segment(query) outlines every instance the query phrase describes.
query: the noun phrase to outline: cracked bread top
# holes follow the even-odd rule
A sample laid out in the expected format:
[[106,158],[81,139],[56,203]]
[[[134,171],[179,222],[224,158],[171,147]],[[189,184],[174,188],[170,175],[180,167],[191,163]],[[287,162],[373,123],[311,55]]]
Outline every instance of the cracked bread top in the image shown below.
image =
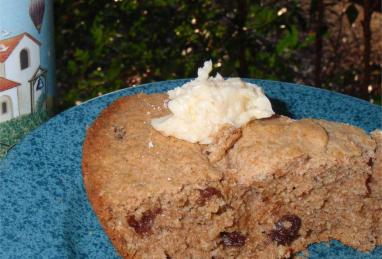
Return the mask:
[[[122,98],[109,106],[88,130],[83,151],[83,170],[88,192],[115,205],[126,204],[133,207],[140,203],[140,199],[167,194],[176,193],[187,185],[204,186],[209,183],[223,178],[226,170],[233,170],[239,184],[254,180],[259,181],[272,176],[278,169],[296,159],[304,156],[316,162],[311,165],[319,166],[322,161],[340,162],[355,157],[367,163],[374,155],[375,141],[362,130],[349,125],[313,119],[294,120],[281,116],[268,119],[252,121],[242,128],[240,133],[227,129],[236,137],[232,138],[224,134],[226,140],[222,141],[218,133],[211,148],[170,137],[165,137],[151,127],[150,119],[168,114],[165,104],[167,94],[156,94],[150,95],[141,94]],[[215,166],[220,160],[226,160],[223,166]],[[209,161],[212,156],[215,161]]]
[[357,157],[367,163],[370,158],[374,156],[375,145],[375,141],[361,129],[349,125],[328,121],[312,119],[293,120],[282,116],[278,118],[262,120],[255,120],[243,127],[242,132],[242,136],[228,153],[228,157],[231,162],[231,166],[238,171],[240,182],[252,180],[260,180],[271,177],[272,173],[299,158],[305,157],[311,161],[310,166],[317,167],[324,163],[339,163],[343,162],[347,159]]

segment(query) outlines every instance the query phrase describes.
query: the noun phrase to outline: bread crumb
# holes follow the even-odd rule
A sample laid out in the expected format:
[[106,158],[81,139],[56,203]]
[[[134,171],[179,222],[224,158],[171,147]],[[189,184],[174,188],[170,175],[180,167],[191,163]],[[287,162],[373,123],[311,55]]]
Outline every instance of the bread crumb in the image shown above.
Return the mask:
[[163,107],[166,108],[168,108],[168,105],[169,99],[166,99],[163,103]]

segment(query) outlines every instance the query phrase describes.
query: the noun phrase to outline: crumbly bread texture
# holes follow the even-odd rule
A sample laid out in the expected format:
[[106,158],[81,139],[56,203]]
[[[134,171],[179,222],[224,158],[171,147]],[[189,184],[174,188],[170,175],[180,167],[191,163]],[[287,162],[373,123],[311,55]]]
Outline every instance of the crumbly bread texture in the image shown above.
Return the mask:
[[83,176],[89,199],[103,227],[121,256],[128,258],[287,258],[296,252],[303,250],[311,243],[335,239],[362,251],[369,251],[382,242],[382,134],[375,131],[370,137],[361,129],[348,125],[321,120],[310,119],[296,120],[281,116],[252,121],[241,129],[234,129],[226,124],[214,138],[214,143],[207,145],[192,144],[172,137],[165,137],[151,127],[150,120],[169,113],[164,104],[167,96],[163,94],[140,94],[119,99],[104,110],[88,131],[83,148]]

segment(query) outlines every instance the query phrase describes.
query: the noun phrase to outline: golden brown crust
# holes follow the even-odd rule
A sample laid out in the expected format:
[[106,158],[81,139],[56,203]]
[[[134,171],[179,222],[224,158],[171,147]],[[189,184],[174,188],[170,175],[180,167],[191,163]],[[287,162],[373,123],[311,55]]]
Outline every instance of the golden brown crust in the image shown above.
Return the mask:
[[223,159],[229,149],[233,148],[232,147],[242,135],[241,128],[236,128],[230,125],[223,125],[219,132],[212,138],[214,138],[213,142],[209,145],[203,145],[202,151],[208,158],[211,164],[216,163],[222,159]]
[[375,155],[374,159],[369,160],[368,164],[372,167],[373,174],[372,175],[368,182],[369,183],[371,200],[373,205],[375,226],[376,226],[375,233],[378,245],[382,245],[382,130],[377,130],[371,133],[372,138],[376,141],[377,147],[376,145]]
[[[240,130],[226,127],[217,135],[214,143],[208,146],[190,143],[170,137],[166,137],[155,131],[150,125],[151,118],[162,116],[168,112],[164,105],[166,94],[145,95],[140,94],[121,98],[104,110],[88,130],[83,147],[83,170],[84,182],[89,199],[104,229],[119,253],[126,258],[212,258],[254,258],[282,258],[301,250],[311,243],[336,238],[344,243],[365,251],[373,248],[381,239],[378,202],[382,194],[378,194],[379,174],[375,171],[381,160],[375,159],[375,151],[381,152],[378,136],[371,138],[359,129],[348,125],[320,120],[306,119],[297,121],[284,117],[253,121]],[[286,237],[277,232],[277,222],[284,218],[298,219],[302,222],[296,237]],[[368,163],[371,158],[374,162],[374,173]],[[367,184],[374,177],[370,189]]]
[[[108,206],[102,199],[99,195],[99,190],[102,188],[100,182],[103,180],[98,178],[90,176],[94,168],[88,163],[95,159],[95,152],[96,146],[100,143],[95,143],[92,141],[95,135],[102,127],[104,119],[103,118],[116,110],[118,106],[124,99],[120,99],[111,104],[108,108],[102,111],[98,118],[94,123],[87,131],[86,137],[83,146],[83,158],[82,169],[84,182],[86,189],[89,201],[91,202],[93,209],[98,217],[106,233],[112,242],[116,247],[120,247],[121,245],[117,233],[113,231],[113,229],[107,226],[108,220],[111,216],[110,211],[103,209]],[[121,254],[122,256],[128,258],[128,254]],[[121,252],[121,249],[117,248],[117,250]]]

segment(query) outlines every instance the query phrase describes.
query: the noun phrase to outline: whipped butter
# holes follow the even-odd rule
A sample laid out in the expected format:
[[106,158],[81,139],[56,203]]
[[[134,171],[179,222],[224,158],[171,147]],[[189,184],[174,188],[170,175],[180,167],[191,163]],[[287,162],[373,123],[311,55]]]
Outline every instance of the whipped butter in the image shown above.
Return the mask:
[[225,124],[230,124],[237,128],[242,126],[254,119],[258,119],[270,117],[274,114],[270,102],[260,87],[254,84],[248,83],[243,81],[239,78],[234,78],[224,79],[219,73],[214,77],[208,76],[212,70],[212,61],[206,61],[203,67],[198,69],[198,74],[197,78],[181,86],[167,92],[169,97],[167,106],[171,113],[163,117],[152,119],[151,124],[153,127],[164,135],[171,136],[194,143],[209,144],[212,142],[212,136]]

